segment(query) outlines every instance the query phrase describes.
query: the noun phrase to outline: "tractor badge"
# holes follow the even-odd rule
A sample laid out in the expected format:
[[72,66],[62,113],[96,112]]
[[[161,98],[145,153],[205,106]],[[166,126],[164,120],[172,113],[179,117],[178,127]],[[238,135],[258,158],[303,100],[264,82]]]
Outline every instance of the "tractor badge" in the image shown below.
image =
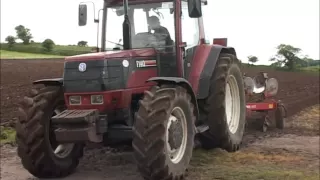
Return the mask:
[[156,65],[156,60],[138,60],[140,61],[136,61],[136,67],[138,68],[151,67],[155,67]]
[[86,63],[80,63],[78,69],[81,73],[82,72],[86,71]]

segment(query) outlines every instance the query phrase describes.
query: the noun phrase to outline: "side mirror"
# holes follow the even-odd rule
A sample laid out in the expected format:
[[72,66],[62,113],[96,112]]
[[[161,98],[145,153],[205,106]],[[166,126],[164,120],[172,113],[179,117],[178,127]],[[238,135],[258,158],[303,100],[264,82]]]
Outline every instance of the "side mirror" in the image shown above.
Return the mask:
[[116,11],[116,15],[119,16],[125,15],[124,14],[124,10],[122,9],[117,9]]
[[198,18],[202,16],[201,1],[202,0],[188,0],[188,7],[189,17],[194,18]]
[[78,25],[81,26],[85,26],[87,23],[87,5],[83,4],[80,4],[79,6],[79,10]]
[[[116,14],[117,16],[121,16],[125,14],[124,7],[118,7],[120,8],[116,8]],[[130,8],[131,7],[128,7],[128,11]]]

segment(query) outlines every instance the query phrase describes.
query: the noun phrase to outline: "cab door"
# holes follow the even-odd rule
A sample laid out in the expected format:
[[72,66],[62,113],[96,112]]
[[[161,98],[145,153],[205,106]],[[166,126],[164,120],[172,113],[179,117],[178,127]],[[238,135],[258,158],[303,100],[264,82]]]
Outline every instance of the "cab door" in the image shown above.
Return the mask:
[[199,19],[197,18],[190,18],[188,12],[188,5],[187,1],[182,0],[181,3],[181,29],[182,43],[185,43],[185,46],[182,51],[183,58],[182,56],[183,66],[183,76],[185,79],[189,79],[189,75],[192,65],[192,61],[194,53],[197,47],[200,43],[200,38]]

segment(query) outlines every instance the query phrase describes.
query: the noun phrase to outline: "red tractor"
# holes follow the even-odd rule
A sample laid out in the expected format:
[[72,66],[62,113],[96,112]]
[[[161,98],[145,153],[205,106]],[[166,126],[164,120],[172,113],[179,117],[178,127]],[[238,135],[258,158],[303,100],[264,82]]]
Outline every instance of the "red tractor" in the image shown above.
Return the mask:
[[[230,152],[237,151],[241,144],[245,128],[246,106],[244,83],[239,61],[234,48],[226,46],[226,42],[220,40],[215,44],[210,44],[205,37],[204,26],[202,18],[202,8],[208,3],[204,0],[104,0],[103,12],[101,52],[80,55],[65,58],[63,78],[37,80],[30,94],[24,98],[19,109],[19,120],[17,124],[17,133],[18,153],[24,167],[33,175],[40,178],[57,178],[67,176],[76,168],[83,153],[84,146],[88,142],[98,143],[115,141],[122,142],[131,140],[138,169],[145,179],[162,180],[182,179],[188,167],[196,141],[206,148],[220,147]],[[79,7],[79,26],[85,25],[87,20],[87,6],[82,4]]]
[[272,123],[270,116],[271,112],[274,112],[273,115],[276,127],[279,129],[284,129],[285,120],[287,113],[286,107],[284,105],[280,100],[275,100],[274,98],[277,94],[279,86],[278,81],[274,78],[269,78],[267,73],[263,72],[259,72],[256,76],[252,78],[244,75],[244,82],[245,86],[246,98],[247,118],[258,118],[258,122],[259,126],[263,132],[266,132],[268,128]]

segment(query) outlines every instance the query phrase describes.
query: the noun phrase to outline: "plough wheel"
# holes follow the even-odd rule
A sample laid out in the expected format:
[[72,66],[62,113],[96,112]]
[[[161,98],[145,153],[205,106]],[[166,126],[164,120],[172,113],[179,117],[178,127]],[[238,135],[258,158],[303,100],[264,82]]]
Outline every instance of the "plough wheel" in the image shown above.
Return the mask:
[[278,105],[277,110],[276,108],[275,114],[276,128],[280,129],[284,129],[285,121],[286,116],[287,118],[287,112],[285,107],[283,103],[279,102]]
[[267,114],[264,118],[262,126],[262,132],[267,132],[268,128],[270,125],[270,119],[268,115]]

